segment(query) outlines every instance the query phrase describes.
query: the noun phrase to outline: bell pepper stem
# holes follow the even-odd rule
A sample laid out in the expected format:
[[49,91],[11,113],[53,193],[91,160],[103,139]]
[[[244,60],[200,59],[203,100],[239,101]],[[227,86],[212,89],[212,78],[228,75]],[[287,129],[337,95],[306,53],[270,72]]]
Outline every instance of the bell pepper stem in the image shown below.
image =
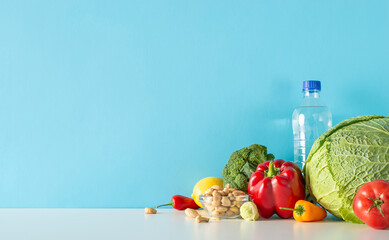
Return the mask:
[[267,172],[267,177],[271,177],[275,176],[275,172],[274,163],[275,162],[271,161],[269,163],[268,174]]
[[279,209],[287,210],[294,211],[298,211],[298,209],[288,208],[283,207],[279,207]]
[[304,206],[300,205],[296,205],[298,206],[295,206],[295,208],[289,208],[279,207],[279,209],[294,211],[297,215],[301,216],[305,213],[305,209]]

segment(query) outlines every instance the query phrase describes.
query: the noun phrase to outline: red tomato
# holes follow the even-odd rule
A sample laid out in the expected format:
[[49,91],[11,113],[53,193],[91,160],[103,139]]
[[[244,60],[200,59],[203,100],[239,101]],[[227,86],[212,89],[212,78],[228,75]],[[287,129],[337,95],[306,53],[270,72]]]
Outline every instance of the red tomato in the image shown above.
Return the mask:
[[365,184],[358,190],[356,195],[353,201],[353,208],[354,212],[358,218],[369,226],[376,229],[385,229],[389,227],[389,182],[384,180],[376,180]]

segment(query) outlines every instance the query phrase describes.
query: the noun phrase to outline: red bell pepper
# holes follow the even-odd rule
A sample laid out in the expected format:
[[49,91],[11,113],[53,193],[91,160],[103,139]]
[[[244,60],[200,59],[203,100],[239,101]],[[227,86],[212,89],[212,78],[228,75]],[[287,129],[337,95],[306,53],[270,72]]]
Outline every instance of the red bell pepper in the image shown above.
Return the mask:
[[289,218],[293,216],[293,212],[279,208],[279,207],[294,208],[295,204],[298,200],[303,200],[305,196],[305,190],[301,171],[295,163],[291,162],[287,162],[281,159],[278,159],[274,161],[267,161],[258,165],[256,170],[252,175],[249,181],[248,188],[248,193],[253,202],[255,203],[258,209],[260,216],[264,218],[269,218],[275,213],[282,218]]
[[180,195],[175,195],[171,198],[171,202],[169,204],[165,204],[157,206],[157,208],[165,206],[171,206],[175,209],[180,210],[184,210],[188,208],[195,209],[201,208],[195,203],[195,201],[191,198],[190,198]]

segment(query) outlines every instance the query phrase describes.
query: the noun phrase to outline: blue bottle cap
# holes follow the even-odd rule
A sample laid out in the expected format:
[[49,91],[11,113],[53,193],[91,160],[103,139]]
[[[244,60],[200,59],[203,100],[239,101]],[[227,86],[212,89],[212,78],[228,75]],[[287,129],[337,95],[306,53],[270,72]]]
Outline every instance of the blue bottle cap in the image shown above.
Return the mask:
[[302,89],[303,91],[308,90],[316,90],[320,91],[321,89],[321,82],[317,80],[307,80],[309,81],[304,81],[303,84],[303,89]]

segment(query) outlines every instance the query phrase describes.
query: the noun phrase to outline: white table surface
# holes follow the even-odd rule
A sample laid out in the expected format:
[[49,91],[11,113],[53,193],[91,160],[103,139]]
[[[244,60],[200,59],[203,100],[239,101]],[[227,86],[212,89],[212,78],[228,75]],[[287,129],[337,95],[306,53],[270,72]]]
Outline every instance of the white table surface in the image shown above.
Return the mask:
[[345,240],[349,239],[374,240],[389,240],[389,230],[375,230],[365,225],[353,224],[337,220],[333,217],[328,217],[325,221],[310,223],[300,223],[292,219],[286,219],[273,218],[269,220],[262,220],[251,222],[240,219],[228,220],[206,223],[195,223],[193,219],[186,217],[183,211],[178,211],[170,209],[160,209],[156,215],[144,215],[144,209],[0,209],[0,239],[37,239],[41,240],[50,239],[70,239],[74,240],[81,239],[89,239],[93,240],[106,239],[114,240],[119,239],[174,239],[209,239],[213,240],[220,239],[263,239],[267,240],[278,239],[302,239]]

